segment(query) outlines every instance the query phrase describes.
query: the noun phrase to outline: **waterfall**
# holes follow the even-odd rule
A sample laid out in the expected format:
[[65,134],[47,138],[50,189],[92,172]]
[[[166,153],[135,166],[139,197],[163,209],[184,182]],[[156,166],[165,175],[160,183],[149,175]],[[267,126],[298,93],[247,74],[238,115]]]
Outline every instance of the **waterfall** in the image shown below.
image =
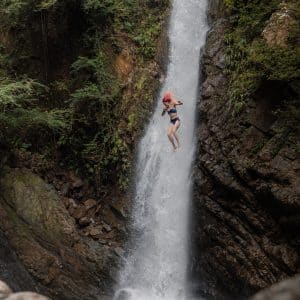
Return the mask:
[[[188,227],[189,207],[191,184],[191,168],[195,147],[194,129],[195,125],[195,110],[198,92],[200,53],[200,49],[204,45],[207,28],[206,15],[207,0],[174,0],[172,10],[169,27],[170,53],[167,76],[158,99],[156,109],[144,136],[139,146],[136,175],[136,189],[132,215],[133,243],[123,269],[120,273],[119,286],[114,299],[151,300],[166,299],[171,300],[187,298],[185,288],[186,282]],[[174,152],[166,134],[166,130],[169,124],[169,119],[167,115],[161,116],[162,107],[161,98],[165,90],[171,90],[177,99],[182,101],[184,105],[178,107],[178,114],[181,121],[181,126],[178,132],[181,140],[181,148]]]

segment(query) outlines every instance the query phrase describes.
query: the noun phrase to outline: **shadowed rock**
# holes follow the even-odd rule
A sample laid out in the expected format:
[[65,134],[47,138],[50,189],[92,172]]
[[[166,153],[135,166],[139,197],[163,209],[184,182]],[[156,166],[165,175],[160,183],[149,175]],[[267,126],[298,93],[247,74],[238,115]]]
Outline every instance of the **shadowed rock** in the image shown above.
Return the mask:
[[210,1],[214,12],[210,13],[215,21],[208,35],[203,61],[203,76],[202,97],[199,106],[199,127],[197,133],[199,141],[194,170],[193,230],[192,237],[193,246],[191,262],[191,285],[196,293],[217,299],[244,299],[259,290],[300,272],[299,246],[300,220],[300,196],[299,157],[297,141],[293,132],[286,131],[279,116],[272,113],[275,109],[286,109],[282,106],[282,99],[289,99],[296,95],[290,83],[267,80],[261,82],[254,94],[237,116],[232,117],[228,109],[230,100],[225,97],[229,79],[225,71],[218,62],[225,55],[224,35],[228,25],[227,21],[219,7],[221,1]]
[[0,198],[0,228],[6,235],[11,245],[18,254],[22,262],[27,269],[46,289],[46,294],[52,295],[57,299],[84,299],[88,300],[100,297],[101,293],[109,290],[116,267],[117,255],[113,250],[99,242],[81,236],[76,228],[74,219],[70,216],[62,201],[52,187],[47,184],[39,177],[26,169],[7,169],[2,175],[0,182],[1,191]]

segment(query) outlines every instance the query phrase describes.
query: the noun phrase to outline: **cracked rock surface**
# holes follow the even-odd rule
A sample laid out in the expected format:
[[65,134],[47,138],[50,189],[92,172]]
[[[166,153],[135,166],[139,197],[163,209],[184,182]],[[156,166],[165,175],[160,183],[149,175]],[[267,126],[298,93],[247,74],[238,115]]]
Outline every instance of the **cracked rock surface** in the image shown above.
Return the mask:
[[283,130],[282,120],[271,112],[280,106],[280,99],[290,94],[292,87],[280,82],[262,82],[251,101],[250,100],[239,116],[233,118],[228,112],[228,100],[225,96],[228,82],[224,66],[225,47],[223,39],[227,22],[220,11],[221,1],[213,1],[213,21],[212,28],[208,35],[203,61],[203,84],[198,113],[199,124],[197,135],[199,139],[194,171],[193,225],[192,242],[191,276],[194,280],[193,287],[196,293],[219,299],[245,299],[250,295],[263,288],[300,272],[299,250],[300,208],[300,168],[298,147],[299,133]]

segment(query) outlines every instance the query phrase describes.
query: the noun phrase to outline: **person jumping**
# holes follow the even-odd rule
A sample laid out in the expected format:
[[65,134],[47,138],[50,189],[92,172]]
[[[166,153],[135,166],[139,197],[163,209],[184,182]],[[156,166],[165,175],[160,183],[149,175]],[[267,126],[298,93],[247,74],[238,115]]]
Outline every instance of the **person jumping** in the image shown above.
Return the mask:
[[[163,117],[166,112],[169,114],[170,118],[170,124],[167,131],[167,135],[173,147],[174,151],[181,146],[179,141],[178,134],[176,133],[181,124],[179,117],[177,115],[177,111],[176,106],[178,105],[182,105],[184,104],[180,101],[176,100],[173,94],[169,91],[167,91],[164,95],[163,99],[162,100],[164,106],[163,108],[162,115]],[[176,140],[177,144],[176,146],[174,139]]]

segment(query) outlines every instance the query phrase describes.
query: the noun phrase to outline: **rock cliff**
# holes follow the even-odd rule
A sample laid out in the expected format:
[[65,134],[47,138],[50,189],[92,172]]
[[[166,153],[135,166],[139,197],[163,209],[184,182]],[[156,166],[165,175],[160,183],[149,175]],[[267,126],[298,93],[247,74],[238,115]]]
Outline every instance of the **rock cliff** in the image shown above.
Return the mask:
[[[106,245],[96,240],[88,238],[81,234],[75,225],[75,221],[70,215],[53,187],[47,184],[39,177],[27,169],[7,169],[1,179],[0,214],[0,226],[9,240],[10,244],[17,253],[22,263],[35,279],[43,285],[47,294],[56,299],[97,299],[111,290],[118,254]],[[22,288],[31,288],[23,284]],[[16,270],[8,270],[12,273]]]
[[[281,104],[281,99],[300,98],[297,89],[283,81],[263,80],[239,114],[232,116],[228,107],[229,100],[227,94],[229,78],[225,63],[226,59],[225,54],[226,48],[224,36],[229,26],[222,1],[212,1],[210,10],[211,28],[207,38],[207,44],[204,52],[201,100],[199,106],[199,125],[197,134],[199,138],[194,174],[193,226],[191,276],[194,280],[194,289],[200,294],[209,296],[215,299],[244,299],[256,291],[295,274],[300,271],[299,248],[300,205],[299,149],[299,128],[293,131],[284,126],[285,121],[281,114],[274,114],[275,110],[286,111],[287,107]],[[280,15],[281,6],[272,16],[263,33],[266,36],[275,35],[275,17]],[[281,33],[279,39],[284,40]],[[273,33],[268,33],[269,28]]]
[[0,4],[0,198],[0,275],[15,291],[28,290],[40,292],[54,299],[103,299],[110,296],[115,279],[117,266],[124,251],[122,246],[127,234],[126,228],[127,210],[130,202],[126,196],[129,186],[136,143],[151,112],[153,101],[164,67],[164,53],[168,47],[163,24],[168,21],[169,1],[91,1],[81,0],[47,1],[30,1],[4,2]]
[[41,292],[43,290],[32,277],[28,271],[25,268],[10,245],[9,242],[2,231],[0,231],[0,242],[1,246],[0,251],[0,275],[1,279],[11,283],[10,285],[13,290],[21,291],[22,290],[33,290]]

